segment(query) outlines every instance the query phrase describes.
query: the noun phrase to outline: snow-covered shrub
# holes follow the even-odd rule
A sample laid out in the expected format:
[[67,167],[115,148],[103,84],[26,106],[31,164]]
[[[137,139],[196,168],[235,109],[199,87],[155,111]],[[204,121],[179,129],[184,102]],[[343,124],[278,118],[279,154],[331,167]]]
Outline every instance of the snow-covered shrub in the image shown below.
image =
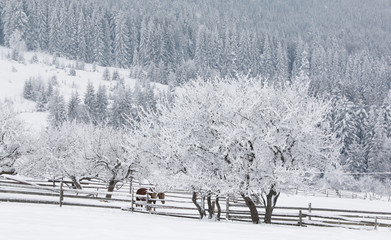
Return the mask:
[[103,80],[108,81],[110,81],[110,72],[108,68],[105,68],[102,76]]
[[59,84],[58,79],[56,75],[52,75],[54,76],[50,77],[49,81],[49,85],[50,84],[53,86],[58,86]]
[[120,80],[120,76],[118,70],[114,70],[113,74],[112,75],[112,79],[113,81],[117,81]]
[[85,63],[82,61],[77,61],[76,64],[75,68],[78,70],[83,70],[84,72],[85,68]]
[[72,67],[69,71],[69,75],[72,76],[76,76],[76,70],[73,68]]
[[35,64],[33,63],[38,63],[39,61],[37,54],[34,54],[31,59],[30,62],[30,63]]

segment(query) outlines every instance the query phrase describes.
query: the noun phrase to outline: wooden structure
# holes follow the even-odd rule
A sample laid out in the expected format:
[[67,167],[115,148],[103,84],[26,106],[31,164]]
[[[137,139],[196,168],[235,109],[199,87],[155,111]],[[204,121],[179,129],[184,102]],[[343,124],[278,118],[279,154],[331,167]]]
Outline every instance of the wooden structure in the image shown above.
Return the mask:
[[[7,202],[35,203],[40,204],[55,204],[61,206],[70,206],[112,208],[136,212],[186,218],[199,219],[198,211],[192,202],[192,193],[181,190],[174,190],[165,193],[166,198],[164,200],[166,204],[160,204],[161,199],[156,199],[156,204],[148,204],[148,201],[142,201],[136,204],[144,207],[135,207],[136,203],[136,197],[141,198],[148,198],[149,195],[136,195],[137,189],[143,187],[150,188],[152,185],[143,185],[135,181],[124,182],[118,185],[114,192],[107,192],[107,184],[99,180],[81,181],[82,190],[73,189],[70,181],[62,180],[55,181],[43,180],[22,179],[14,176],[3,176],[0,176],[0,201]],[[381,212],[339,209],[323,208],[317,208],[310,204],[306,207],[288,207],[276,206],[272,218],[272,224],[305,226],[341,227],[359,229],[376,229],[379,227],[391,227],[391,212]],[[225,216],[225,221],[230,221],[251,222],[250,213],[243,200],[230,197],[220,197],[221,207],[222,211],[220,215]],[[256,205],[261,219],[264,215],[264,206]],[[106,198],[106,194],[112,194],[111,200]]]

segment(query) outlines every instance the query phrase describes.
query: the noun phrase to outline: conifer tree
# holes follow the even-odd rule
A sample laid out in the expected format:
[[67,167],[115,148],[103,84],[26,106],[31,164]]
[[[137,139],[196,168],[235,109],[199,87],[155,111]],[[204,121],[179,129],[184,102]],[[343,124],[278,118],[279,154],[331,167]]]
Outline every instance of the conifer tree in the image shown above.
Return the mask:
[[86,92],[84,96],[84,103],[86,107],[88,116],[87,115],[88,119],[85,119],[85,121],[90,122],[95,122],[95,114],[96,108],[95,110],[96,104],[96,97],[94,87],[90,81],[87,86]]
[[50,12],[49,27],[49,32],[48,47],[49,51],[55,54],[57,54],[61,52],[61,46],[59,46],[60,42],[60,37],[61,35],[59,31],[61,23],[60,25],[60,22],[59,15],[57,11],[52,11],[54,12]]
[[44,1],[39,1],[38,4],[38,20],[37,18],[38,24],[38,31],[37,35],[39,44],[38,49],[41,50],[47,50],[49,45],[49,34],[50,30],[49,26],[48,7],[45,3]]
[[100,12],[94,12],[93,18],[94,24],[93,48],[93,60],[99,64],[104,66],[108,64],[105,58],[105,37],[103,21],[103,17]]
[[116,66],[121,67],[125,67],[129,66],[130,61],[129,36],[129,29],[127,25],[125,14],[121,12],[115,16],[115,28],[114,49],[114,56],[116,60]]
[[95,111],[96,121],[99,123],[105,123],[107,119],[108,115],[108,98],[105,86],[99,86],[99,87],[96,94],[96,102]]
[[44,91],[40,91],[38,94],[36,102],[36,109],[38,112],[42,112],[46,110],[46,104],[48,101],[46,97],[46,92]]
[[110,81],[110,72],[108,68],[105,68],[102,76],[103,78],[103,80],[108,81]]
[[72,94],[67,107],[67,112],[68,120],[71,121],[78,120],[80,117],[80,104],[81,100],[80,100],[78,92],[76,91],[77,92],[72,92]]
[[56,127],[60,127],[67,119],[67,114],[65,102],[64,97],[60,95],[58,91],[54,91],[49,101],[49,115],[48,119],[51,126]]
[[267,79],[271,80],[274,76],[273,76],[275,71],[275,67],[273,59],[274,59],[272,49],[272,44],[270,39],[269,36],[266,36],[264,41],[263,50],[261,58],[261,75]]
[[88,60],[87,45],[87,40],[86,31],[87,33],[86,24],[86,20],[85,15],[83,9],[81,9],[79,13],[78,20],[77,24],[78,24],[77,30],[78,48],[78,56],[77,54],[78,59],[83,60],[81,61],[86,61]]
[[23,97],[26,99],[32,100],[34,98],[33,93],[33,87],[31,79],[27,79],[29,80],[26,80],[24,84]]
[[28,18],[28,22],[27,24],[29,29],[26,33],[26,40],[28,49],[32,50],[39,49],[39,13],[38,4],[35,0],[33,1],[29,1],[28,4],[28,9],[29,13]]

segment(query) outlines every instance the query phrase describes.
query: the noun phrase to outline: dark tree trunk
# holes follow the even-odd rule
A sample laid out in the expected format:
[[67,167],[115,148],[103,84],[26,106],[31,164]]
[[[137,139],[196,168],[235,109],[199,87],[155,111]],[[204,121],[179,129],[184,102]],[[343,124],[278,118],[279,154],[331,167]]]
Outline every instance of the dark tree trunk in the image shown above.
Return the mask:
[[266,196],[266,203],[264,199],[262,200],[264,201],[265,213],[264,222],[270,224],[271,222],[272,214],[277,201],[280,194],[275,191],[274,187],[271,187],[271,188]]
[[200,219],[204,219],[203,218],[205,214],[200,205],[198,204],[197,199],[197,193],[195,192],[193,192],[192,199],[192,201],[196,207],[199,213],[200,217]]
[[246,196],[243,193],[242,196],[245,201],[246,205],[250,210],[251,215],[252,223],[257,224],[259,223],[259,215],[255,204],[250,197]]
[[214,214],[213,215],[214,210],[212,204],[211,197],[210,193],[207,197],[208,211],[208,218],[211,219],[212,219]]
[[4,170],[0,172],[0,175],[7,174],[11,175],[15,175],[16,173],[15,169],[6,169],[8,170]]
[[221,207],[219,202],[219,198],[220,199],[217,195],[216,200],[217,213],[216,220],[219,221],[220,221],[221,213]]
[[82,189],[82,188],[79,182],[76,178],[75,176],[71,176],[70,179],[71,177],[73,188],[76,189]]
[[[116,184],[118,182],[113,179],[112,178],[109,182],[108,188],[108,192],[113,192]],[[111,199],[112,195],[110,194],[106,194],[106,199]]]

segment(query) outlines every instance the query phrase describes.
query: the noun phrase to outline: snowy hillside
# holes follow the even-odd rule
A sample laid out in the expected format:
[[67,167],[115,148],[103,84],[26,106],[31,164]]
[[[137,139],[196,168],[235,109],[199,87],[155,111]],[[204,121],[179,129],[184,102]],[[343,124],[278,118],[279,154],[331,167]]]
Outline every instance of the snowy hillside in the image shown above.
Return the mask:
[[[48,112],[36,112],[36,103],[32,101],[24,99],[23,94],[23,88],[26,80],[30,78],[41,78],[45,84],[51,78],[56,77],[58,84],[56,88],[59,92],[68,101],[73,92],[78,92],[82,98],[89,82],[93,84],[96,90],[100,86],[106,86],[109,90],[118,83],[115,81],[107,81],[103,80],[103,73],[106,68],[98,66],[93,66],[93,64],[85,64],[63,58],[56,58],[51,55],[37,52],[28,52],[24,53],[24,62],[13,61],[8,57],[11,52],[10,48],[0,47],[0,102],[7,102],[12,104],[15,111],[19,113],[21,119],[28,123],[28,128],[38,130],[42,127],[48,125],[46,120]],[[124,80],[125,86],[133,87],[136,80],[129,78],[129,69],[108,68],[110,75],[117,70],[120,78]],[[75,70],[77,75],[73,76],[70,73],[71,69],[74,69],[78,63],[84,65],[84,70]],[[31,60],[36,57],[35,61]]]

